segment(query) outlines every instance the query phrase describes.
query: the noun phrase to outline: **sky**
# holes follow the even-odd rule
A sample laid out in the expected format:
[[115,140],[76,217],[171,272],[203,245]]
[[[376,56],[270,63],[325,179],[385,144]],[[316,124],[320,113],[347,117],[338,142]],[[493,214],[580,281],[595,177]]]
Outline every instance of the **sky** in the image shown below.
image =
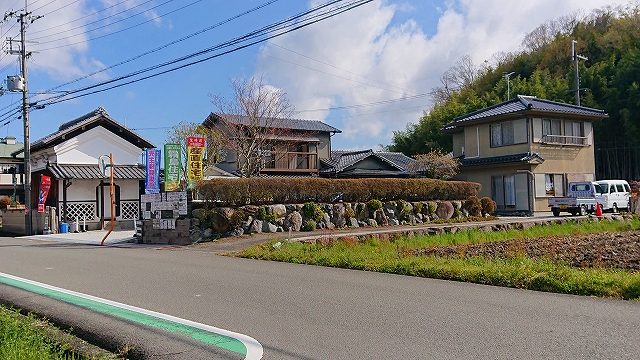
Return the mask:
[[[293,117],[323,121],[342,130],[332,141],[332,149],[376,149],[391,142],[393,133],[417,121],[432,104],[427,92],[439,84],[439,77],[460,58],[468,54],[476,64],[491,62],[494,54],[519,50],[524,36],[543,22],[578,11],[585,13],[609,5],[625,5],[628,1],[608,0],[531,0],[526,2],[502,0],[375,0],[360,7],[282,36],[169,73],[103,92],[51,105],[30,112],[32,142],[57,130],[59,125],[103,106],[110,115],[159,147],[164,143],[167,129],[180,121],[201,122],[216,109],[211,100],[212,95],[228,98],[232,96],[230,82],[234,79],[261,78],[265,84],[284,90],[293,107]],[[125,0],[28,0],[27,9],[34,18],[26,30],[27,50],[32,53],[28,61],[28,83],[32,101],[45,102],[47,98],[105,81],[217,45],[324,3],[329,0]],[[4,41],[0,58],[0,77],[19,74],[18,57],[5,52],[18,44]],[[22,119],[2,115],[0,137],[12,135],[23,139]],[[10,38],[19,40],[19,27],[14,17],[8,17],[0,26],[0,39]],[[0,114],[4,114],[20,104],[22,94],[6,92],[0,98]],[[1,0],[0,11],[23,10],[25,0]],[[176,40],[216,25],[232,17],[236,18],[181,41]],[[260,8],[242,16],[237,15],[260,6]],[[162,49],[140,56],[165,45]]]

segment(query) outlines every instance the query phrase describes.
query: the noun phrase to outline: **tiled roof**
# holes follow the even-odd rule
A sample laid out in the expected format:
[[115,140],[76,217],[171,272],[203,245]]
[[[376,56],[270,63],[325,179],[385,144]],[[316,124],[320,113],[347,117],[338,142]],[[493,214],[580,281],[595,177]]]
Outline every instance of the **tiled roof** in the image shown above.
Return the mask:
[[[260,126],[267,126],[275,128],[284,129],[321,132],[341,133],[342,131],[323,122],[315,120],[294,119],[280,118],[268,118],[266,119],[260,119]],[[215,114],[211,113],[205,120],[203,124],[208,125],[216,119],[222,118],[226,121],[236,124],[247,125],[251,125],[251,120],[246,116],[222,114]]]
[[[94,127],[101,123],[106,128],[110,128],[115,133],[141,148],[153,148],[154,145],[131,130],[110,117],[106,110],[99,106],[97,109],[68,122],[62,124],[57,131],[42,138],[32,143],[31,148],[32,152],[55,145],[90,128]],[[14,155],[22,151],[22,147],[19,150],[14,152]]]
[[[1,143],[0,144],[0,158],[11,158],[13,153],[19,151],[23,149],[23,144],[21,143],[11,144],[7,144],[3,142]],[[21,153],[16,155],[16,158],[21,159],[23,158],[23,154]]]
[[513,99],[499,104],[472,112],[456,118],[444,127],[444,130],[452,130],[467,123],[471,123],[493,117],[510,114],[514,114],[530,112],[540,112],[552,114],[565,114],[588,117],[595,119],[602,119],[608,117],[608,114],[603,110],[596,109],[542,99],[528,96],[519,95]]
[[[320,159],[322,168],[319,172],[326,173],[336,173],[344,171],[345,169],[354,165],[368,157],[373,156],[397,169],[400,172],[407,172],[409,164],[415,161],[415,160],[401,153],[393,152],[375,152],[370,149],[369,150],[353,151],[331,151],[331,159]],[[374,172],[379,170],[368,170]]]
[[[72,165],[50,164],[48,168],[56,179],[100,179],[104,178],[98,165]],[[145,178],[145,170],[143,166],[139,165],[114,165],[114,179],[135,179],[140,180]]]
[[490,157],[476,158],[461,158],[461,164],[463,167],[472,166],[477,166],[497,164],[512,163],[516,163],[520,162],[525,163],[535,162],[540,163],[544,162],[544,160],[539,154],[527,152],[528,153],[522,153],[507,155]]

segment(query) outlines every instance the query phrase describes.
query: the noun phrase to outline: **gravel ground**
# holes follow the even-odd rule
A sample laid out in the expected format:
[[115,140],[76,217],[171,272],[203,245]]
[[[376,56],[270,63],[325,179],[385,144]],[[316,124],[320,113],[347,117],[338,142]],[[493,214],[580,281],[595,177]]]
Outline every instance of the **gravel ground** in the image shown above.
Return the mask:
[[524,255],[533,258],[546,258],[567,263],[573,266],[583,268],[587,267],[616,268],[634,270],[640,270],[640,231],[627,231],[629,232],[606,233],[523,240],[514,240],[476,244],[459,245],[418,249],[411,251],[412,255],[423,256],[469,257],[476,256],[483,256],[493,258],[506,258]]

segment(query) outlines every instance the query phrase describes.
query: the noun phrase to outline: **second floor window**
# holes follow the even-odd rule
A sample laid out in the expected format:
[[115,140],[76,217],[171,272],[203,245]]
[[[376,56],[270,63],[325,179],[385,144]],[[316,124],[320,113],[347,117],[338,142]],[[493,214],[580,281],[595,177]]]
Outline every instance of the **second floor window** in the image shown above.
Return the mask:
[[490,127],[491,147],[495,147],[518,144],[525,143],[527,142],[527,136],[526,119],[517,119],[519,120],[506,121],[491,125]]
[[542,134],[543,136],[552,135],[562,135],[561,132],[561,121],[557,119],[543,119],[542,122]]

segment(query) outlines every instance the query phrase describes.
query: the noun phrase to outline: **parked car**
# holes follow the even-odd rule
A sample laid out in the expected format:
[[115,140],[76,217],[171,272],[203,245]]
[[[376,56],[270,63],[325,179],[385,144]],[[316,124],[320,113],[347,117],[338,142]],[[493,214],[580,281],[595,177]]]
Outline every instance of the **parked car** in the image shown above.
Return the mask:
[[612,212],[616,212],[620,209],[628,209],[630,201],[630,186],[627,181],[621,180],[600,180],[595,182],[601,187],[601,194],[597,200],[602,206],[604,210],[611,210]]
[[593,182],[571,182],[568,184],[567,195],[568,196],[548,198],[548,204],[554,216],[558,217],[563,210],[575,216],[578,215],[585,215],[594,211],[599,198],[601,196],[602,190],[601,186],[597,183]]

